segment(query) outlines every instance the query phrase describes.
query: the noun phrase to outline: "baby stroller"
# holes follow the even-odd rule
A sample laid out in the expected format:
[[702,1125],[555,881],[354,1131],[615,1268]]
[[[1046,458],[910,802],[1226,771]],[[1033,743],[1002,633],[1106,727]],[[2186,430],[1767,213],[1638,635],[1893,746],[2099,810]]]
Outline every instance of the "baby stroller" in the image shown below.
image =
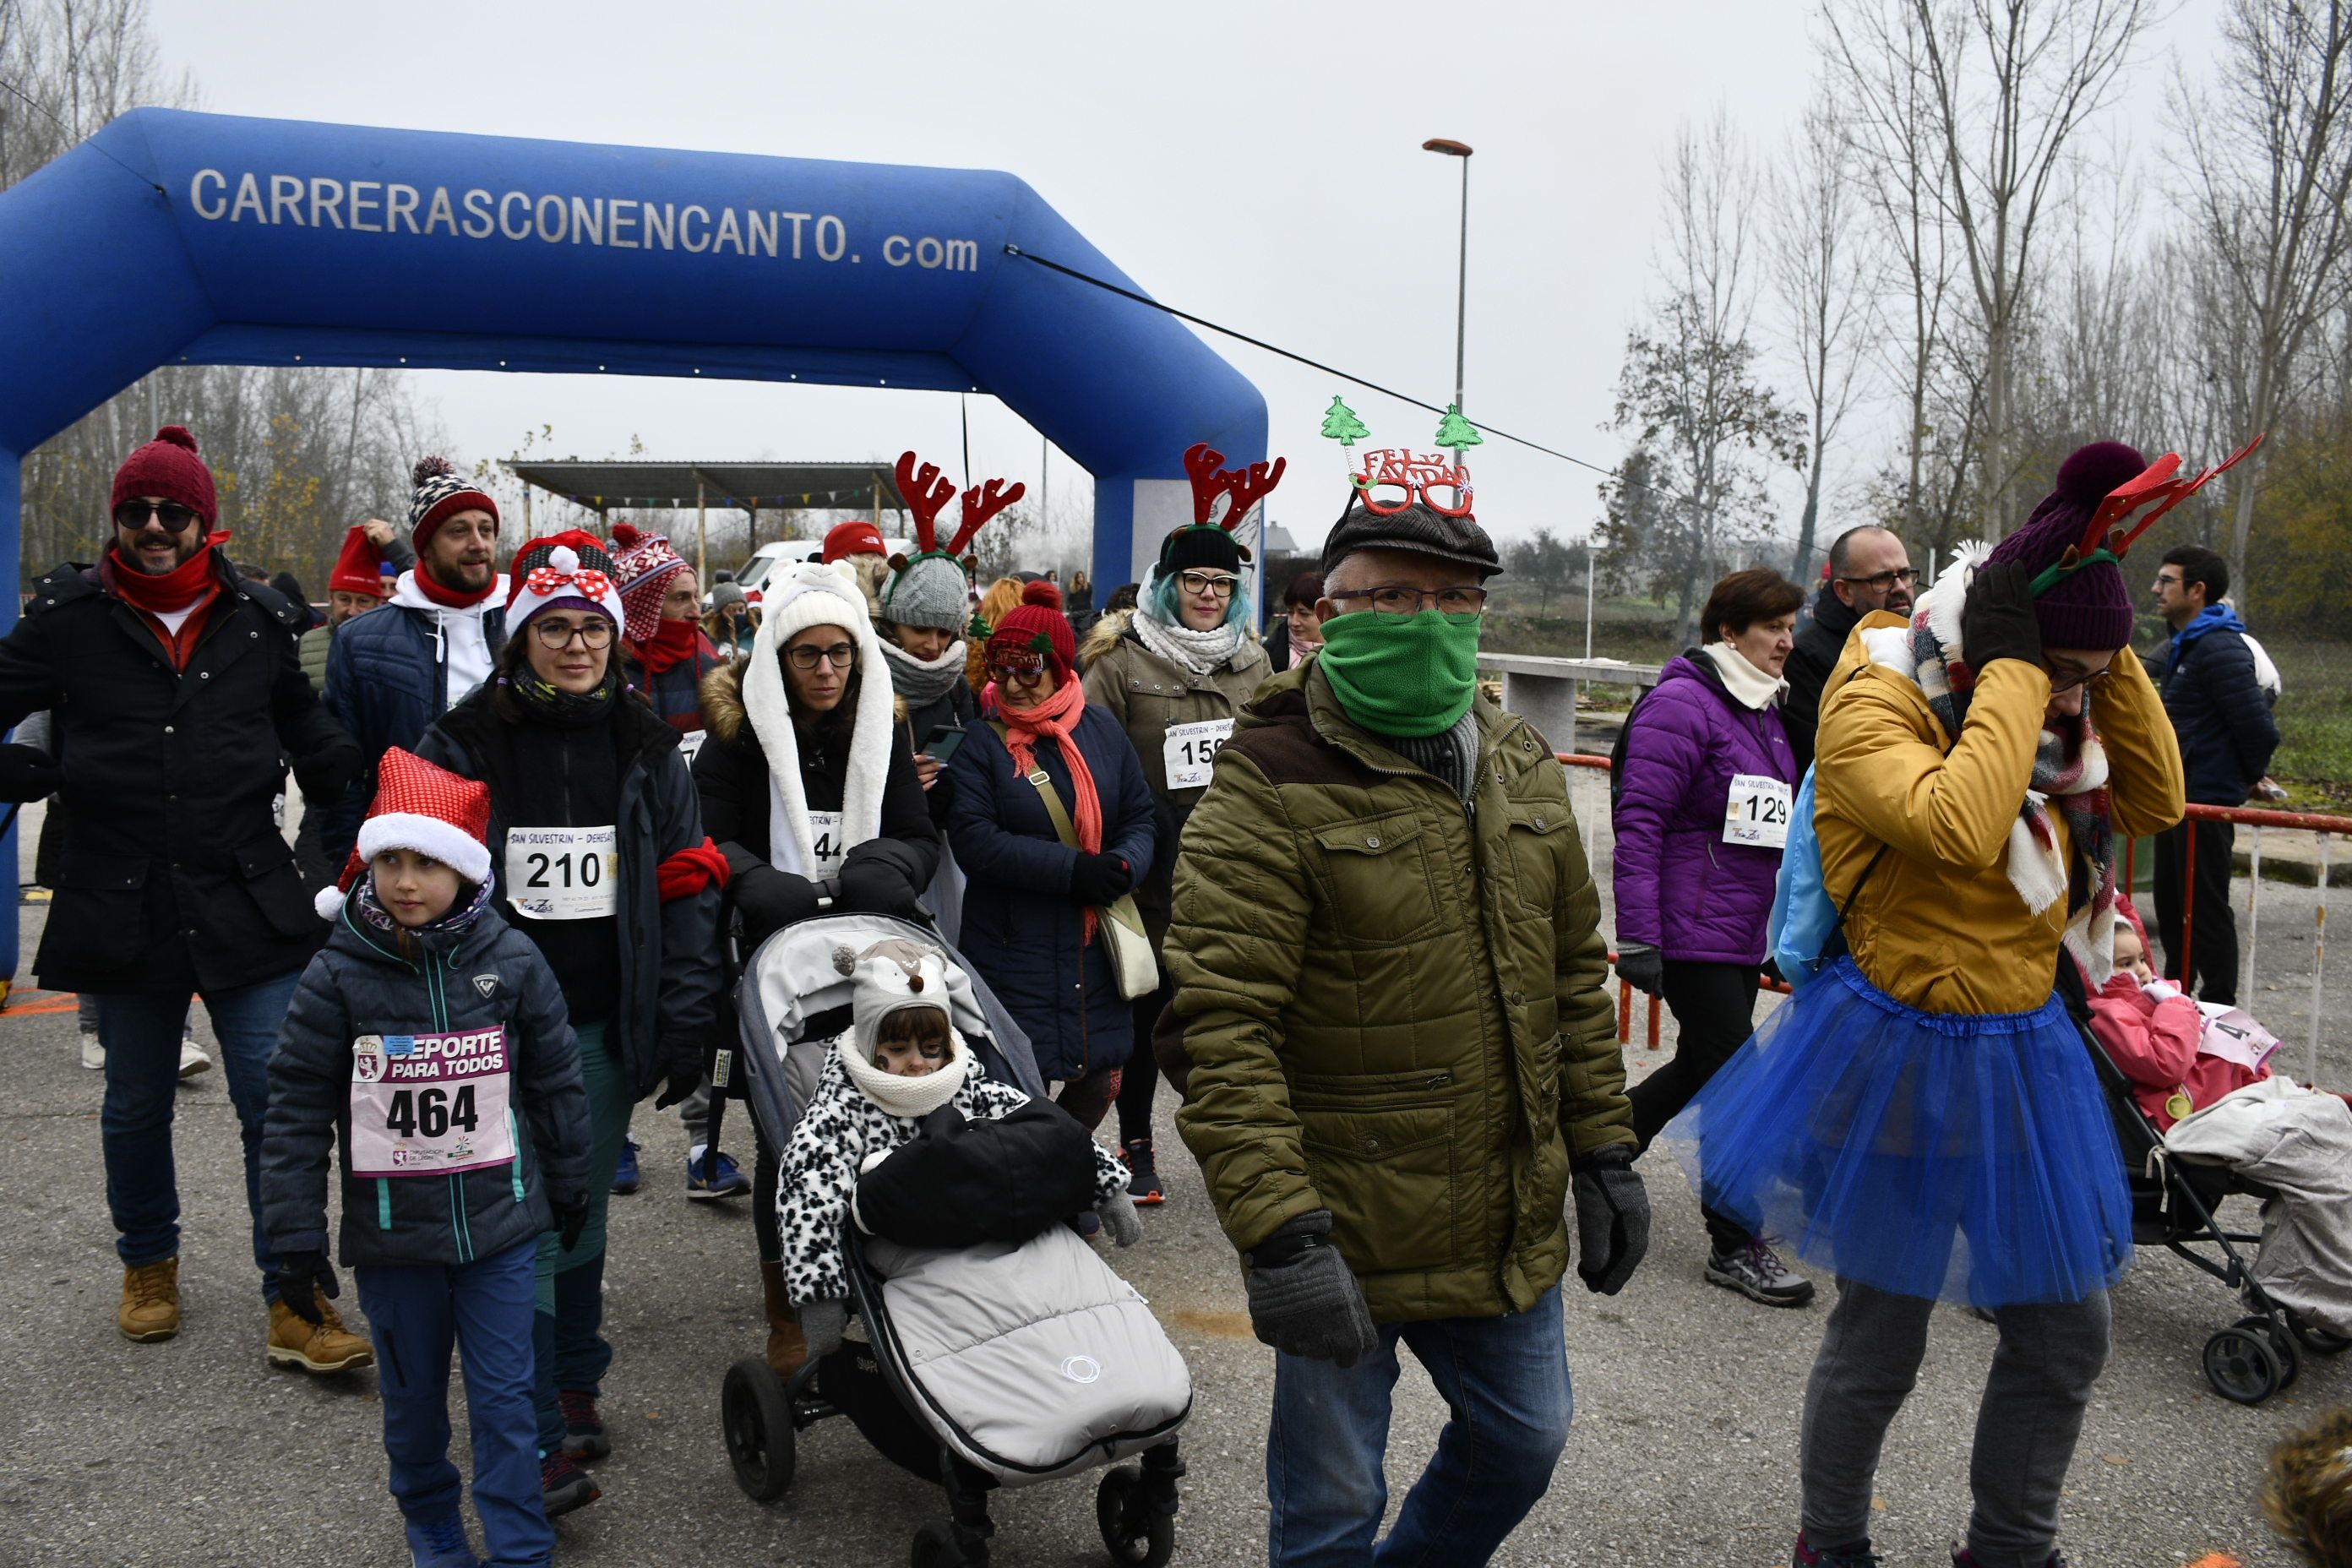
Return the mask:
[[2090,1051],[2115,1121],[2134,1201],[2134,1242],[2161,1246],[2237,1293],[2252,1311],[2210,1335],[2202,1351],[2202,1367],[2213,1391],[2236,1404],[2256,1405],[2297,1381],[2305,1352],[2330,1357],[2352,1348],[2351,1342],[2278,1301],[2254,1279],[2241,1248],[2260,1244],[2259,1235],[2223,1230],[2215,1215],[2224,1197],[2247,1194],[2267,1204],[2277,1196],[2270,1188],[2238,1175],[2225,1163],[2168,1150],[2163,1134],[2141,1107],[2131,1082],[2077,1015],[2078,1030]]
[[[854,1219],[844,1227],[851,1309],[867,1337],[803,1366],[786,1385],[758,1355],[730,1366],[721,1387],[722,1430],[738,1484],[756,1501],[774,1500],[793,1483],[799,1431],[842,1414],[887,1458],[946,1489],[950,1521],[917,1531],[911,1555],[916,1567],[987,1563],[991,1489],[1039,1483],[1107,1466],[1096,1490],[1097,1525],[1115,1563],[1163,1564],[1171,1555],[1181,1462],[1176,1434],[1192,1410],[1189,1372],[1140,1298],[1066,1226],[1056,1225],[1021,1247],[994,1244],[949,1250],[910,1247],[862,1233]],[[898,937],[944,947],[930,929],[883,916],[820,916],[780,930],[761,945],[734,990],[740,1043],[726,1068],[768,1139],[784,1147],[836,1036],[850,1026],[850,984],[835,966],[834,951]],[[1042,1100],[1046,1092],[1024,1035],[970,971],[950,986],[950,1011],[978,1067]]]

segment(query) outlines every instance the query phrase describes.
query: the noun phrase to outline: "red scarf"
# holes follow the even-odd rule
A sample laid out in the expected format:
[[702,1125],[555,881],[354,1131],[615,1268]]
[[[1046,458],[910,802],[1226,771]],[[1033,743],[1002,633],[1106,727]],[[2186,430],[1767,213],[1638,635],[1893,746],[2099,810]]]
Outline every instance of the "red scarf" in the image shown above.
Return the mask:
[[708,663],[717,661],[717,652],[703,635],[698,621],[664,619],[658,622],[654,637],[634,645],[639,658],[650,674],[661,674],[689,658],[698,657]]
[[[1100,853],[1104,837],[1101,806],[1096,783],[1073,733],[1086,706],[1082,686],[1076,679],[1064,679],[1052,695],[1031,708],[1018,709],[1000,705],[997,717],[1008,726],[1005,740],[1017,775],[1024,776],[1036,769],[1034,748],[1041,736],[1055,739],[1069,771],[1075,800],[1071,816],[1079,847],[1088,853]],[[1091,941],[1097,926],[1097,915],[1091,908],[1086,911],[1086,939]]]
[[488,582],[482,589],[468,592],[449,589],[437,582],[421,563],[410,573],[418,590],[430,602],[447,609],[467,609],[480,604],[489,596],[498,585],[498,576],[494,570]]
[[680,898],[696,896],[707,887],[726,888],[730,877],[730,867],[712,841],[707,837],[700,844],[674,853],[657,865],[656,872],[659,900],[666,903]]
[[[168,574],[152,576],[120,558],[116,550],[110,550],[100,562],[100,587],[137,610],[171,658],[175,670],[184,670],[221,587],[214,556],[215,546],[231,537],[226,531],[210,534],[197,552]],[[168,629],[161,616],[189,611],[176,633]]]

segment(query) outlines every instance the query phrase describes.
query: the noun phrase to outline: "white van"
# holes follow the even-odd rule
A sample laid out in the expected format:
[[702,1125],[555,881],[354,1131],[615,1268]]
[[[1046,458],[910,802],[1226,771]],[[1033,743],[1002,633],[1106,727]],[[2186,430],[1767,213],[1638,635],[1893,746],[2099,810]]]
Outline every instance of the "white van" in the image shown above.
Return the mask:
[[[821,554],[821,541],[782,541],[761,546],[736,574],[737,584],[756,600],[762,584],[780,568]],[[885,537],[886,553],[912,555],[917,548],[911,540]],[[707,590],[703,599],[707,608],[711,597]]]

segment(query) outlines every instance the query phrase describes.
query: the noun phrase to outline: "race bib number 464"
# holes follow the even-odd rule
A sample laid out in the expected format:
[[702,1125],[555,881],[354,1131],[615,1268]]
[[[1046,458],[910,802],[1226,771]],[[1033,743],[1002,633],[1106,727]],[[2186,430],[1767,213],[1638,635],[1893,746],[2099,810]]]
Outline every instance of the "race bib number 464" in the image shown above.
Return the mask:
[[510,1062],[503,1027],[407,1036],[363,1036],[353,1042],[350,1100],[352,1174],[360,1177],[394,1177],[437,1174],[508,1163],[516,1157],[509,1108]]
[[609,826],[584,827],[513,827],[508,831],[505,847],[505,888],[507,899],[518,914],[536,920],[570,920],[612,916],[617,910],[617,828]]

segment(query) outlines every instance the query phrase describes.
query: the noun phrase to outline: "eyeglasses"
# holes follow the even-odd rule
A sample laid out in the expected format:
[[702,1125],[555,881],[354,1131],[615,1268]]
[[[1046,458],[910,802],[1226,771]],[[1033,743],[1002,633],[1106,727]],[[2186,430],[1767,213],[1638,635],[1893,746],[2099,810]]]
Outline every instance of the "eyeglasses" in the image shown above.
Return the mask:
[[1231,599],[1239,580],[1234,575],[1197,571],[1185,571],[1179,574],[1177,583],[1183,593],[1193,595],[1209,595],[1220,599]]
[[2058,672],[2048,669],[2045,665],[2045,673],[2050,676],[2052,695],[2056,696],[2079,689],[2087,690],[2095,689],[2113,673],[2111,668],[2062,678]]
[[847,669],[856,663],[856,650],[853,644],[844,642],[823,647],[807,645],[797,646],[786,650],[792,668],[803,671],[814,670],[821,660],[833,668]]
[[1370,599],[1375,613],[1394,617],[1411,617],[1426,605],[1433,605],[1444,615],[1476,615],[1482,613],[1488,593],[1482,587],[1455,586],[1429,592],[1401,585],[1386,585],[1362,591],[1327,593],[1327,596],[1338,600]]
[[1046,668],[1043,656],[1013,654],[992,657],[987,660],[986,668],[991,678],[1001,683],[1027,683],[1039,678]]
[[199,514],[195,510],[175,502],[152,502],[133,499],[114,505],[111,514],[116,525],[127,531],[137,531],[144,528],[151,515],[159,520],[165,530],[173,534],[184,532],[198,521]]
[[1838,580],[1851,585],[1866,586],[1875,592],[1886,593],[1897,586],[1910,587],[1917,577],[1916,570],[1908,567],[1878,574],[1868,577],[1842,577]]
[[2184,578],[2176,574],[2160,574],[2155,578],[2155,586],[2159,589],[2181,585]]
[[610,621],[598,616],[575,625],[547,619],[535,620],[530,626],[541,647],[552,651],[559,651],[568,647],[576,637],[583,647],[592,651],[606,648],[612,641],[614,628]]

